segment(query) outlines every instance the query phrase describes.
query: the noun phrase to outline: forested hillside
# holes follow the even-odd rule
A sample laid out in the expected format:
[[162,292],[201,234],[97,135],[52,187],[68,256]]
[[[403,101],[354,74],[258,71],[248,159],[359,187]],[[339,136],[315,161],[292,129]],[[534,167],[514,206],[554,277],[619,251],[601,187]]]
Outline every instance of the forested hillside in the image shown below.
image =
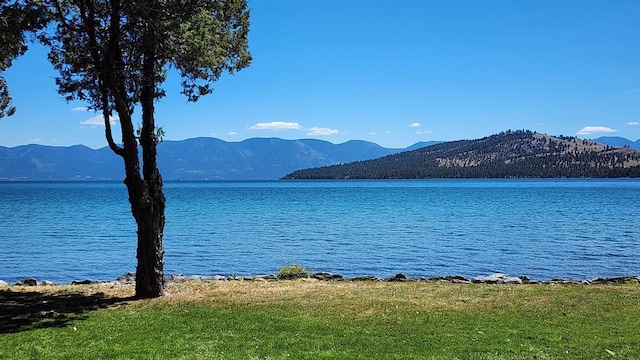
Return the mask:
[[640,151],[625,147],[614,147],[587,140],[564,136],[556,137],[529,131],[520,131],[509,131],[476,140],[463,140],[443,143],[384,157],[377,159],[296,171],[284,177],[284,179],[401,179],[424,178],[518,178],[597,177],[601,178],[616,177],[640,177]]

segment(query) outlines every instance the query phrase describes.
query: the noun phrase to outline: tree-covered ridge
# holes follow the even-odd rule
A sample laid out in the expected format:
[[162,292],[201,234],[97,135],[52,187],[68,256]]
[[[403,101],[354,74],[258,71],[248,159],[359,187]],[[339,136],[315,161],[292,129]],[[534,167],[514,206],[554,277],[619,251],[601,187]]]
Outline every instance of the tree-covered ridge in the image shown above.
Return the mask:
[[640,177],[640,152],[626,147],[613,147],[592,141],[563,136],[556,137],[526,130],[510,131],[479,139],[447,142],[372,160],[295,171],[283,179],[403,179],[426,178],[523,178],[596,177],[600,178],[621,177]]

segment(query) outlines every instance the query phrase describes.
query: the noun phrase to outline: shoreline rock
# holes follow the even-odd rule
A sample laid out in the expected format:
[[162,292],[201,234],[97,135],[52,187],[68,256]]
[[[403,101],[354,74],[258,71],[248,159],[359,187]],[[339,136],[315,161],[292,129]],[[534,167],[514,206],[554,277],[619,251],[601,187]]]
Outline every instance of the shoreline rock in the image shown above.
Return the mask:
[[[170,275],[164,279],[168,283],[173,283],[196,282],[220,282],[227,281],[225,277],[221,275],[206,276],[198,275],[187,275],[177,274],[175,275]],[[135,283],[135,276],[133,280],[134,281],[130,283]]]
[[583,281],[583,283],[588,284],[623,284],[635,281],[640,284],[640,276],[636,275],[632,276],[626,276],[606,278],[599,278],[599,277]]
[[325,272],[320,272],[312,274],[312,278],[323,281],[342,281],[345,279],[342,275]]
[[[496,273],[486,276],[476,276],[470,279],[460,275],[456,275],[429,277],[409,277],[401,273],[388,278],[382,278],[372,275],[364,275],[347,278],[339,274],[324,272],[310,273],[301,280],[330,281],[371,282],[433,282],[459,284],[509,284],[513,285],[532,284],[580,284],[584,285],[597,284],[613,285],[618,284],[640,284],[640,275],[636,275],[609,277],[599,277],[583,280],[556,277],[549,280],[533,280],[525,274],[517,277],[502,273]],[[194,275],[172,274],[165,277],[166,284],[193,282],[199,282],[220,283],[230,281],[249,281],[264,282],[287,281],[301,279],[295,276],[290,279],[280,278],[275,274],[243,276],[205,275]],[[41,286],[64,285],[92,285],[97,284],[128,285],[135,284],[135,273],[128,272],[113,280],[104,281],[87,279],[83,280],[75,280],[68,284],[59,284],[46,280],[40,282],[34,278],[24,278],[16,282],[13,286]],[[12,286],[12,285],[0,279],[0,286]]]
[[426,280],[429,281],[433,281],[449,283],[460,283],[467,284],[472,282],[468,279],[463,276],[457,275],[452,275],[454,276],[449,276],[433,277]]
[[15,285],[22,286],[38,286],[38,281],[34,278],[26,278],[18,281]]
[[477,283],[498,284],[522,284],[523,280],[519,277],[516,277],[501,273],[497,273],[487,276],[477,276],[471,279],[472,283]]

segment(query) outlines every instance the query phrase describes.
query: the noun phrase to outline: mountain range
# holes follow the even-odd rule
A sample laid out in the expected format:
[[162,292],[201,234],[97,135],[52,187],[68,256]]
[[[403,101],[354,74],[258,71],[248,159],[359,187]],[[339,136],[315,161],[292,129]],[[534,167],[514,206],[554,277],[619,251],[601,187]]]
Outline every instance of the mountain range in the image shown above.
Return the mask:
[[562,136],[557,137],[530,131],[521,130],[505,132],[479,139],[447,142],[387,156],[381,158],[301,170],[289,174],[283,179],[410,179],[433,178],[559,178],[563,177],[586,178],[640,177],[640,151],[627,146],[616,147],[599,143],[594,141]]
[[[180,141],[164,141],[158,145],[158,158],[159,166],[165,180],[262,180],[279,179],[296,170],[374,159],[441,143],[440,141],[422,142],[403,149],[385,148],[370,142],[355,140],[340,144],[314,139],[286,140],[275,138],[253,138],[238,142],[228,142],[214,138],[194,138]],[[60,147],[37,145],[25,145],[10,148],[0,146],[0,180],[55,181],[90,180],[120,181],[124,178],[123,161],[108,148],[93,149],[80,145],[65,147]],[[640,149],[640,140],[635,142],[622,138],[608,137],[595,140],[611,146],[628,146]]]
[[[158,145],[158,165],[165,180],[267,180],[278,179],[297,169],[335,164],[375,158],[437,143],[438,141],[419,143],[405,149],[395,149],[385,148],[370,142],[355,140],[337,144],[315,139],[287,140],[275,138],[253,138],[238,142],[227,142],[219,139],[202,137],[178,141],[164,141]],[[94,150],[82,145],[63,147],[36,145],[24,145],[10,148],[0,146],[0,180],[49,181],[65,181],[82,180],[103,181],[122,180],[124,176],[123,161],[107,147]]]
[[593,140],[599,143],[611,146],[622,147],[628,147],[640,150],[640,139],[636,140],[635,142],[625,138],[621,137],[600,137]]

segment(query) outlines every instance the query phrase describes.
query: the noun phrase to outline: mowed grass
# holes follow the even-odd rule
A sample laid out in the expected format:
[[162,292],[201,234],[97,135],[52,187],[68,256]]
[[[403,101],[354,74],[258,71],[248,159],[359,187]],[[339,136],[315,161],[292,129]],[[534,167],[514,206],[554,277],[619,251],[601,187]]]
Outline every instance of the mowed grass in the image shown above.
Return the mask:
[[[295,280],[269,283],[257,282],[191,283],[170,285],[170,296],[149,300],[131,300],[133,288],[122,286],[67,286],[31,288],[0,288],[0,327],[0,359],[269,359],[597,359],[640,359],[640,285],[512,285],[362,282],[324,282]],[[50,311],[46,304],[53,304],[58,307]]]

